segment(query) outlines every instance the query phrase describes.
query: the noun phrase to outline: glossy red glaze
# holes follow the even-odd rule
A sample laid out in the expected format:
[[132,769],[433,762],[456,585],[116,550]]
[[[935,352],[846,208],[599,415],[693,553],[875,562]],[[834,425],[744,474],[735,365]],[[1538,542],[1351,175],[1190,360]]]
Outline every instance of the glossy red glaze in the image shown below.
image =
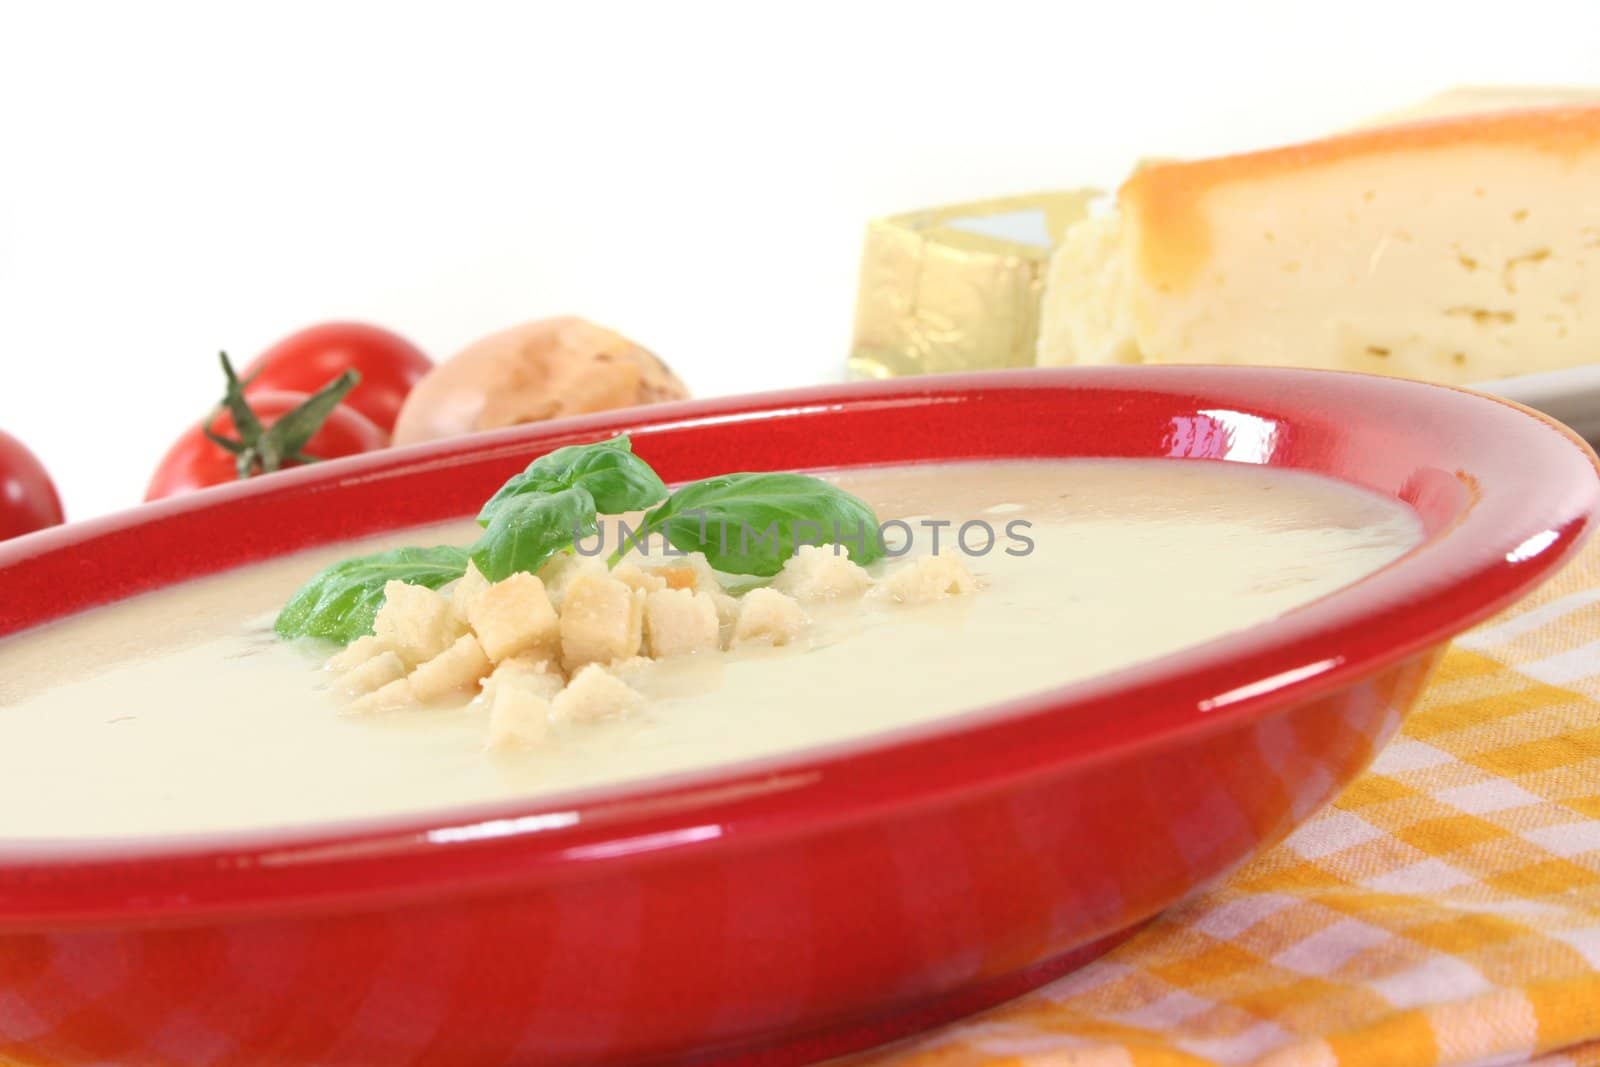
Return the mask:
[[1354,375],[1267,369],[1120,368],[902,380],[636,410],[369,455],[228,486],[0,545],[0,635],[131,594],[305,546],[465,514],[537,453],[624,430],[669,481],[744,469],[805,468],[1005,456],[1133,456],[1260,463],[1322,472],[1410,503],[1424,519],[1428,541],[1393,566],[1280,620],[1172,656],[1006,705],[872,739],[635,787],[354,825],[184,839],[24,845],[0,841],[0,1053],[37,1063],[398,1065],[411,1063],[800,1062],[978,1006],[1075,962],[1282,836],[1363,770],[1414,700],[1447,639],[1546,578],[1588,530],[1600,495],[1592,456],[1565,430],[1516,406],[1449,389]]

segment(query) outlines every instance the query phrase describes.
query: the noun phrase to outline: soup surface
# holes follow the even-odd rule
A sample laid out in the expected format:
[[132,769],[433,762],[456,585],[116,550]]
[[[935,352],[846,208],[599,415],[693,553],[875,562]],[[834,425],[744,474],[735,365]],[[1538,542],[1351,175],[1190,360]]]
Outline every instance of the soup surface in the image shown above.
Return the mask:
[[649,702],[643,711],[562,731],[538,749],[485,752],[482,703],[355,716],[329,685],[326,643],[279,641],[270,630],[274,614],[301,582],[334,559],[391,545],[471,540],[471,523],[398,533],[296,555],[160,591],[0,642],[0,839],[174,834],[277,826],[395,814],[621,782],[838,741],[966,711],[1135,663],[1272,618],[1361,578],[1401,555],[1422,539],[1416,516],[1392,501],[1322,478],[1240,464],[1133,460],[1067,460],[943,464],[849,472],[836,480],[874,505],[881,519],[907,519],[913,556],[932,551],[930,520],[945,520],[938,551],[953,551],[954,530],[971,520],[989,524],[997,538],[986,554],[981,526],[970,529],[962,561],[983,585],[977,593],[929,604],[865,609],[858,602],[817,605],[806,637],[791,647],[702,654],[659,663],[641,686]]

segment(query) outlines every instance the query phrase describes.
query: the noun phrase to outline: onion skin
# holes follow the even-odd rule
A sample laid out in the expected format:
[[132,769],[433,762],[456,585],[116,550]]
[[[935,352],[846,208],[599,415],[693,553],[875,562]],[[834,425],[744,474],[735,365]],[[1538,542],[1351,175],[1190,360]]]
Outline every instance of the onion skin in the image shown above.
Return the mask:
[[619,334],[574,316],[527,323],[480,339],[424,376],[410,392],[399,414],[392,437],[396,446],[557,418],[686,398],[689,391],[665,363],[653,354]]

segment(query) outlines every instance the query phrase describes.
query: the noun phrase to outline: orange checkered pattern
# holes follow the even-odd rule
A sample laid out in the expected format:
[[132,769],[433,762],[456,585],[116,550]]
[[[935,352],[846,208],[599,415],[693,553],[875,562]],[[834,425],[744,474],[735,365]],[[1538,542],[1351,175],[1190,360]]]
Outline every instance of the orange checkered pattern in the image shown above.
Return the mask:
[[1600,1067],[1600,540],[1534,597],[1458,640],[1399,737],[1332,806],[1215,891],[1185,903],[1103,959],[1028,996],[934,1033],[848,1061],[853,1067],[1172,1067],[1213,1064],[1288,1067],[1524,1063]]

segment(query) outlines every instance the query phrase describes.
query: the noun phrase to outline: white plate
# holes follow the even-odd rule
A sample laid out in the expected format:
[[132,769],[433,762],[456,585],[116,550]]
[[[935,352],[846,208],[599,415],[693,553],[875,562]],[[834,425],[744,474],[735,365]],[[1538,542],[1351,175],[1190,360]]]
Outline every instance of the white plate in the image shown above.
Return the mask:
[[1586,366],[1480,383],[1471,388],[1509,399],[1541,411],[1567,424],[1594,446],[1600,449],[1600,366]]

